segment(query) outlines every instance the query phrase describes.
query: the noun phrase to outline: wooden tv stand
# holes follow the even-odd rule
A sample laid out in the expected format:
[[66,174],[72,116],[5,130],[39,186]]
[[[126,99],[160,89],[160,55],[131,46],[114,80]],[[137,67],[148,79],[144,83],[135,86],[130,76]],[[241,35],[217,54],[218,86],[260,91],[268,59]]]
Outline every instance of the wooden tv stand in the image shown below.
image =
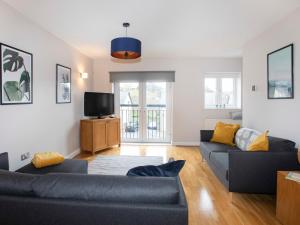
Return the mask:
[[98,151],[103,150],[116,145],[120,145],[120,118],[106,118],[104,119],[86,119],[80,121],[80,141],[81,151],[87,151],[93,154]]

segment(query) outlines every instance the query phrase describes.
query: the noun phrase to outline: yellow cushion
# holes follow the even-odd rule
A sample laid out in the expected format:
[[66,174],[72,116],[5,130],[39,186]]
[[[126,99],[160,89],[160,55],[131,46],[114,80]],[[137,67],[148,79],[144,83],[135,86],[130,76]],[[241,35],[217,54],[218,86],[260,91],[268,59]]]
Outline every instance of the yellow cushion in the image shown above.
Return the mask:
[[213,137],[210,142],[214,142],[221,143],[229,145],[234,146],[234,138],[237,131],[240,127],[240,125],[238,124],[227,124],[220,122],[219,121],[216,125],[213,135]]
[[268,131],[265,132],[256,138],[247,148],[248,151],[268,151],[269,149],[269,140],[267,134],[268,136]]
[[64,160],[64,156],[56,152],[45,152],[41,153],[36,153],[33,158],[32,161],[33,165],[37,168],[41,168],[45,167],[62,163]]

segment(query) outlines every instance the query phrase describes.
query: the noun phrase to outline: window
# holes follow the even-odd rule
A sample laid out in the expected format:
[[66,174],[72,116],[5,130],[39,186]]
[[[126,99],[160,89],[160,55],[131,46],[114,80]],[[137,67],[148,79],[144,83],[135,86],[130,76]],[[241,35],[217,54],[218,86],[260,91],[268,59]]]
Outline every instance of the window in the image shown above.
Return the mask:
[[240,73],[208,73],[205,77],[205,109],[226,109],[241,108],[241,77]]

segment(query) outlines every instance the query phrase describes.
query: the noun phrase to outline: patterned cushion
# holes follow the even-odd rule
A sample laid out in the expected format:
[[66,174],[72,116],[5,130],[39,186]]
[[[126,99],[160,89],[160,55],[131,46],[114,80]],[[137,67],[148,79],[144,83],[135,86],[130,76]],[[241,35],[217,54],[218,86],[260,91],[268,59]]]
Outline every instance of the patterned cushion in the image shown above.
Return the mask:
[[239,148],[244,151],[246,151],[249,144],[261,134],[261,132],[252,129],[246,128],[240,128],[236,134],[235,138],[235,142],[238,148]]

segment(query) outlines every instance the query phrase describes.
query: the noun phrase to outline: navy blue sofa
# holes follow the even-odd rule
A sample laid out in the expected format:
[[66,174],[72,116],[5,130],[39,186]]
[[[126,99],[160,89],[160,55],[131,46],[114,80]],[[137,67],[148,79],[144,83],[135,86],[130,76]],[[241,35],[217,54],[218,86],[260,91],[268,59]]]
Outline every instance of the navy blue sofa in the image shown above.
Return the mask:
[[283,171],[300,170],[300,165],[298,162],[297,153],[297,149],[295,149],[295,143],[289,140],[273,137],[269,137],[269,151],[254,151],[256,152],[243,151],[236,147],[217,143],[209,142],[213,135],[214,130],[200,130],[200,152],[212,170],[219,179],[230,192],[248,193],[267,194],[276,194],[276,183],[277,171]]
[[[136,177],[104,175],[90,175],[84,174],[87,168],[86,162],[74,161],[73,163],[78,164],[77,169],[70,172],[70,161],[64,166],[50,167],[41,174],[29,166],[23,168],[17,172],[9,172],[8,157],[7,153],[2,153],[0,157],[0,224],[9,225],[100,225],[188,225],[188,207],[183,189],[179,177]],[[67,173],[64,173],[63,169],[67,169]],[[53,171],[48,171],[52,168]]]

